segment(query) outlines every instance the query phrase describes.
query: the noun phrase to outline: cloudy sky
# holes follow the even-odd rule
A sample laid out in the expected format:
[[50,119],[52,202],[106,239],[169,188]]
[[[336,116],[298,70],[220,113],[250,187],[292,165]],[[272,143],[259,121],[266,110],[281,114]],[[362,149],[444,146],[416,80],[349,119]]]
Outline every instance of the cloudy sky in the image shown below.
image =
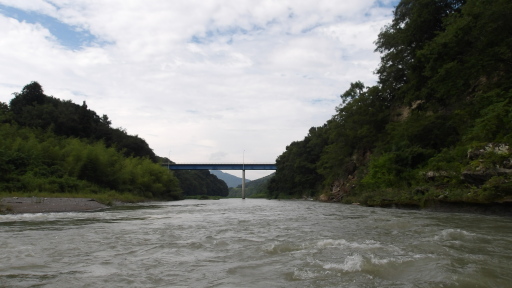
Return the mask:
[[[374,50],[374,42],[383,26],[389,23],[398,0],[148,0],[0,0],[0,101],[7,102],[28,83],[36,81],[42,84],[45,94],[80,104],[85,101],[90,109],[109,116],[114,127],[124,127],[128,133],[144,138],[156,154],[180,163],[273,162],[291,142],[304,139],[310,127],[322,125],[334,114],[342,93],[355,81],[359,80],[370,86],[377,80],[374,72],[381,58]],[[247,171],[247,178],[254,179],[272,172]],[[224,171],[240,176],[242,172]]]

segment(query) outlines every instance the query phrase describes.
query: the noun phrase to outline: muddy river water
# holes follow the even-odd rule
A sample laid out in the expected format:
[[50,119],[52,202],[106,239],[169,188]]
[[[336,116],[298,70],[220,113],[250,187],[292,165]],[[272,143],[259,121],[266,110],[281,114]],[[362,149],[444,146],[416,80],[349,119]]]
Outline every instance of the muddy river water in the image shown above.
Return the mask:
[[258,199],[227,199],[205,201],[195,200],[149,203],[84,213],[56,213],[0,215],[0,287],[512,287],[512,218],[505,217],[374,208],[309,201],[282,201]]

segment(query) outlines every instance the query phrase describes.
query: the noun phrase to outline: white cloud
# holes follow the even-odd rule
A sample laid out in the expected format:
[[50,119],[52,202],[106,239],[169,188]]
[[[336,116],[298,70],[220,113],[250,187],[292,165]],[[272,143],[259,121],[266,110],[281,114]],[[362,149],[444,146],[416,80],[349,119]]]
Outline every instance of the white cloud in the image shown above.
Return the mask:
[[53,6],[50,2],[42,0],[1,0],[0,4],[21,9],[26,11],[37,12],[55,17],[57,15],[55,6]]
[[[380,58],[374,52],[374,42],[381,28],[391,20],[392,7],[380,7],[374,0],[332,1],[327,0],[295,1],[241,1],[126,1],[50,0],[16,1],[0,0],[0,4],[53,17],[77,31],[87,31],[97,39],[78,50],[65,47],[44,23],[29,24],[0,14],[0,101],[7,102],[30,81],[38,81],[49,95],[79,103],[86,99],[89,108],[100,114],[107,114],[115,127],[125,127],[130,134],[136,134],[145,139],[158,155],[167,156],[178,162],[220,161],[225,162],[240,161],[244,149],[246,162],[272,162],[292,141],[301,140],[312,126],[320,126],[332,116],[340,95],[349,87],[349,83],[358,80],[371,84],[375,81],[374,73]],[[252,172],[256,177],[270,172]]]

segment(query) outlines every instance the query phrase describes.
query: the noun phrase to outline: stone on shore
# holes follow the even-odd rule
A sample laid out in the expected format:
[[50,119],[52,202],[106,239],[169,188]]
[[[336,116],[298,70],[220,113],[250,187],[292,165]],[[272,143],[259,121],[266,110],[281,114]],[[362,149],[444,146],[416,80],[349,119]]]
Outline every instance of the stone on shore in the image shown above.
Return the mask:
[[10,197],[8,198],[4,198],[0,200],[0,213],[14,214],[29,213],[38,213],[61,212],[71,212],[90,211],[108,208],[108,206],[89,198],[53,198],[31,197]]

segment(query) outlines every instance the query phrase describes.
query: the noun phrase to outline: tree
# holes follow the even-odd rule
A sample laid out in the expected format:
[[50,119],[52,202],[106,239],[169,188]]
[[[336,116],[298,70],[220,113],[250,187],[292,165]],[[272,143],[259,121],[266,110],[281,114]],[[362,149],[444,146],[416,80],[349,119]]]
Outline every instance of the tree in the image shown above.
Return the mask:
[[379,84],[386,98],[397,105],[408,104],[422,98],[418,93],[425,80],[423,73],[425,66],[424,62],[418,61],[417,53],[439,33],[444,30],[443,20],[449,15],[460,12],[461,6],[467,1],[463,0],[402,0],[395,9],[393,21],[380,33],[376,42],[376,51],[382,53],[380,66],[376,72],[379,77]]
[[14,93],[15,97],[10,102],[9,110],[13,112],[12,119],[20,125],[47,130],[48,129],[59,135],[69,137],[76,137],[86,139],[90,139],[94,141],[103,140],[108,147],[115,147],[121,151],[127,156],[147,157],[156,163],[156,156],[145,140],[137,136],[130,135],[122,129],[117,129],[110,127],[111,122],[107,115],[99,116],[93,111],[89,109],[84,101],[82,105],[78,105],[68,100],[64,101],[44,94],[41,85],[36,82],[32,82],[24,87],[20,93]]
[[[382,30],[376,42],[376,51],[382,53],[381,63],[376,72],[379,80],[377,85],[368,88],[358,81],[351,84],[349,89],[341,95],[341,103],[336,109],[336,113],[326,124],[322,134],[327,135],[328,142],[317,141],[326,137],[312,133],[302,141],[291,143],[277,160],[278,170],[268,186],[272,193],[287,191],[298,194],[302,187],[313,188],[318,178],[308,178],[316,150],[311,150],[310,144],[321,150],[320,160],[316,162],[316,170],[325,180],[324,189],[335,183],[336,193],[359,195],[361,203],[377,203],[394,197],[403,203],[412,203],[423,197],[433,197],[428,200],[438,199],[440,191],[453,202],[480,199],[505,199],[512,194],[509,184],[512,178],[505,170],[510,168],[510,149],[512,142],[512,23],[512,2],[508,0],[402,0],[395,9],[393,21]],[[461,173],[485,174],[489,181],[476,188],[463,178]],[[468,159],[468,151],[477,151],[477,160]],[[491,151],[496,145],[503,148],[499,151]],[[449,195],[455,191],[460,192],[454,196]]]
[[25,86],[20,93],[14,93],[15,97],[10,101],[10,108],[13,113],[18,114],[22,114],[23,108],[27,106],[31,106],[40,105],[44,103],[46,97],[43,92],[42,86],[37,82],[34,81],[29,84]]
[[317,164],[320,159],[321,154],[328,141],[328,137],[325,126],[321,127],[311,127],[307,136],[301,141],[297,141],[292,143],[286,147],[286,151],[276,159],[277,170],[274,177],[269,181],[268,194],[268,198],[277,198],[284,195],[296,197],[308,196],[312,196],[323,181],[323,177],[317,172]]
[[[424,74],[428,79],[423,87],[428,101],[434,102],[440,106],[452,105],[458,103],[467,104],[466,99],[471,98],[480,93],[498,89],[506,91],[512,89],[512,84],[510,80],[512,76],[512,24],[510,20],[512,16],[512,2],[506,0],[480,1],[470,0],[462,8],[460,13],[451,15],[445,19],[445,29],[440,33],[418,53],[418,57],[426,64]],[[477,103],[476,111],[480,110],[482,105],[486,105],[490,103]]]
[[6,103],[0,101],[0,123],[5,123],[10,121],[8,120],[11,120],[12,115],[11,117],[9,107]]
[[229,189],[226,183],[218,178],[207,170],[176,170],[174,172],[180,183],[180,186],[183,192],[183,195],[190,196],[200,195],[217,196],[226,197],[229,193]]

